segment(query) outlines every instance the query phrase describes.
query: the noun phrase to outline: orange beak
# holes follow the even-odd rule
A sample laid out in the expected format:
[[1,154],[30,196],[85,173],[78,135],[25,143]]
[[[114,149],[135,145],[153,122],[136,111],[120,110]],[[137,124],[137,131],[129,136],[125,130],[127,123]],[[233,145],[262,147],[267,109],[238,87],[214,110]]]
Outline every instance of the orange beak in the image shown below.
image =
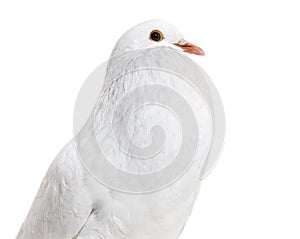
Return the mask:
[[203,50],[199,47],[192,44],[184,40],[180,40],[179,42],[174,44],[176,46],[181,48],[185,52],[192,54],[200,55],[204,56],[205,54]]

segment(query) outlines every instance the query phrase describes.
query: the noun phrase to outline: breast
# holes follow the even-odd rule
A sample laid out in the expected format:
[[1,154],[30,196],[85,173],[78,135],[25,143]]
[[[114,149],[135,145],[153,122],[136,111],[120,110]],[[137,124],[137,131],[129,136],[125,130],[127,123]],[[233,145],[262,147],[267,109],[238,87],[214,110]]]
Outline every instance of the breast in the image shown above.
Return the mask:
[[207,156],[211,142],[213,131],[211,112],[201,90],[188,79],[194,69],[181,69],[182,62],[187,60],[176,53],[169,51],[164,54],[149,49],[137,54],[133,53],[113,59],[109,62],[106,82],[102,94],[99,98],[90,122],[90,130],[94,131],[95,143],[101,159],[96,161],[90,169],[99,184],[107,188],[109,217],[109,225],[118,225],[115,229],[127,233],[129,238],[176,238],[182,229],[191,211],[199,190],[201,168]]

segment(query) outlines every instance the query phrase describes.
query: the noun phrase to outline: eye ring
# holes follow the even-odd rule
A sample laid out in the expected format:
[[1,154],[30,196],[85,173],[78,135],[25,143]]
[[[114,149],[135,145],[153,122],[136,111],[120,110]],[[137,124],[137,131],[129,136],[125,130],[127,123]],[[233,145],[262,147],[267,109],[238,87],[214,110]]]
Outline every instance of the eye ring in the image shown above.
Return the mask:
[[163,40],[164,38],[162,32],[159,30],[155,30],[151,31],[151,32],[149,36],[149,39],[152,41],[159,42]]

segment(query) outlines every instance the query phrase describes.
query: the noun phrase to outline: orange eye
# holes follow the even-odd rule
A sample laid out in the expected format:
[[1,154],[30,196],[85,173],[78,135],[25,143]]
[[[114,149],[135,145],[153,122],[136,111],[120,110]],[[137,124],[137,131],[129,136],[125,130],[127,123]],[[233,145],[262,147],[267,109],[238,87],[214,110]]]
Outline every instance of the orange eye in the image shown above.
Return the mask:
[[163,40],[163,35],[161,31],[157,30],[153,30],[150,34],[150,40],[158,42],[162,40]]

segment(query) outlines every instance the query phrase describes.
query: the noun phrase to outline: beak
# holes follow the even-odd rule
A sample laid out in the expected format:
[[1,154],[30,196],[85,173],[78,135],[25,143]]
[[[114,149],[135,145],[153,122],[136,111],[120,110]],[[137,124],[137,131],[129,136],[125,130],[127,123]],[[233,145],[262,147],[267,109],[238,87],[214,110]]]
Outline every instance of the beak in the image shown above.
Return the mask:
[[176,46],[182,49],[183,49],[183,51],[188,53],[193,54],[205,56],[205,54],[203,50],[201,48],[190,43],[185,40],[180,40],[179,42],[174,44]]

